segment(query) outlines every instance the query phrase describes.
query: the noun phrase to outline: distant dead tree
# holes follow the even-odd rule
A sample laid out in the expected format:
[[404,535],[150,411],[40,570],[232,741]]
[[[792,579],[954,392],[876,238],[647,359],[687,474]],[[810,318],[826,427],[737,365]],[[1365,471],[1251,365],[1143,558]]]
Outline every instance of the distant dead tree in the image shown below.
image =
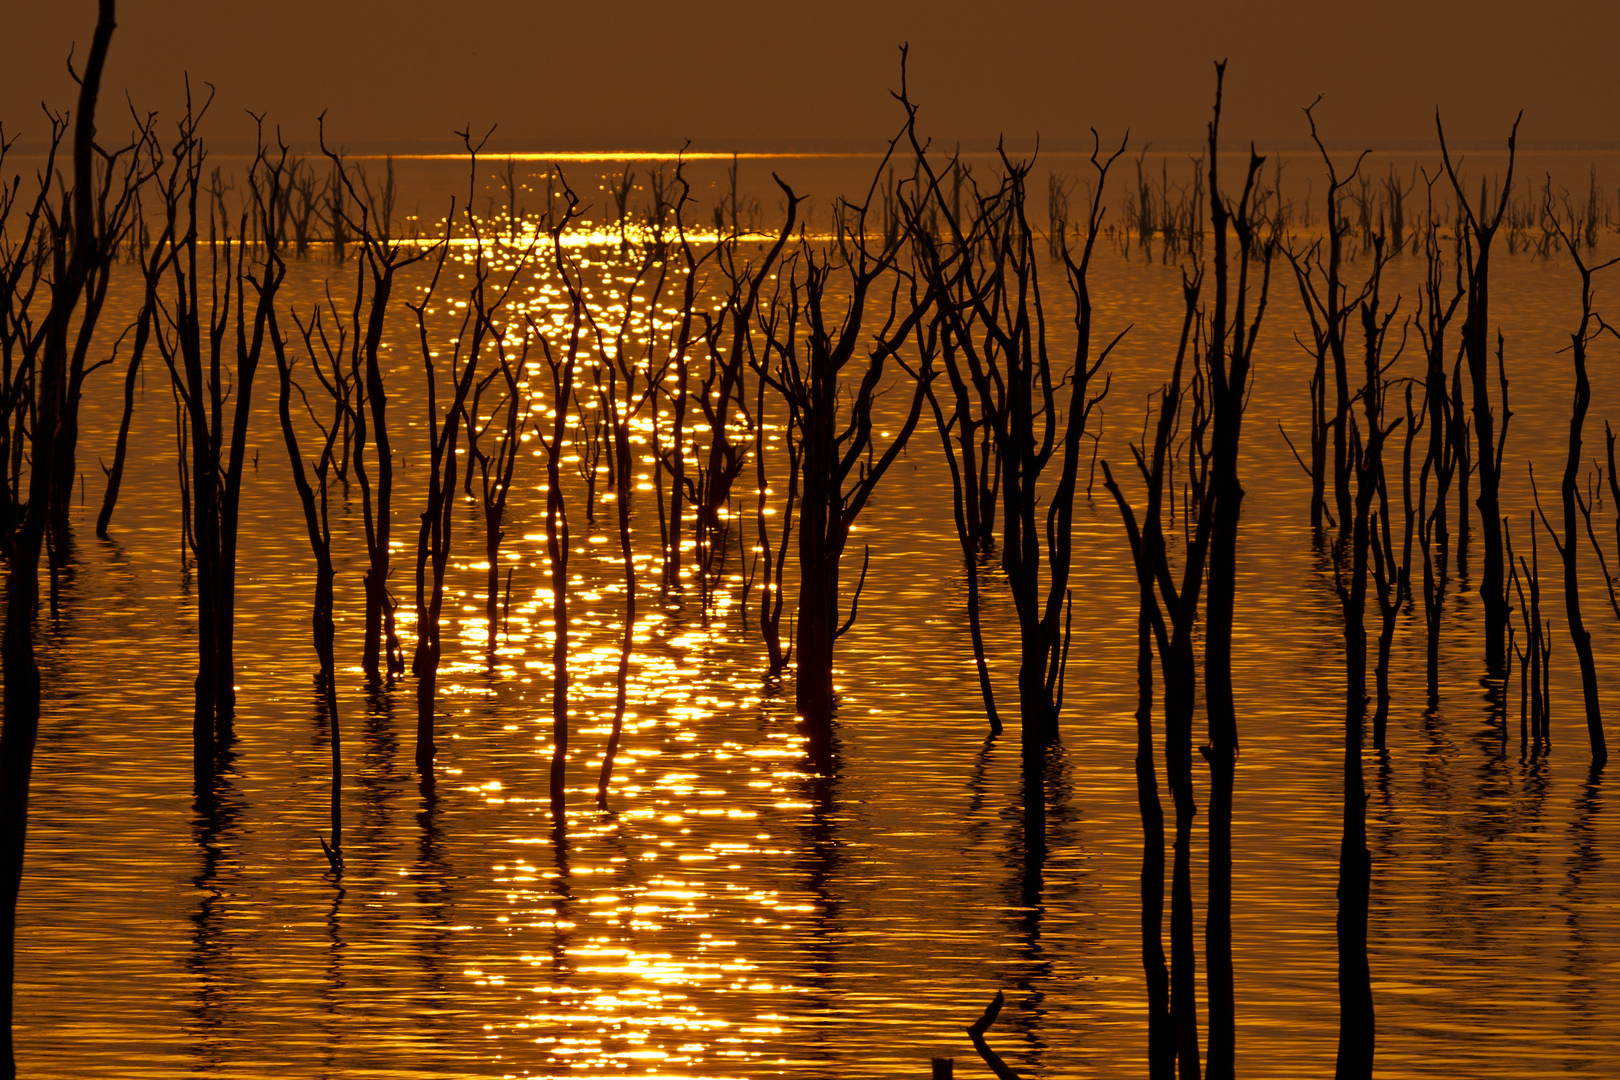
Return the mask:
[[345,261],[347,246],[350,240],[348,225],[349,217],[346,204],[347,187],[340,169],[335,163],[328,179],[324,196],[324,219],[332,258],[339,262]]
[[1386,177],[1382,180],[1388,247],[1392,254],[1400,254],[1406,248],[1406,217],[1405,202],[1416,186],[1416,177],[1404,182],[1392,163]]
[[314,236],[312,226],[317,220],[319,205],[316,189],[316,176],[312,166],[303,161],[297,161],[292,167],[290,177],[290,192],[297,195],[296,207],[290,210],[290,222],[292,226],[295,252],[299,259],[306,258]]
[[[365,219],[381,244],[386,248],[394,240],[393,223],[396,188],[393,156],[388,154],[385,158],[385,172],[377,191],[373,191],[363,166],[354,170],[354,174],[358,176],[365,212]],[[338,176],[353,199],[352,179],[346,170],[340,170]]]

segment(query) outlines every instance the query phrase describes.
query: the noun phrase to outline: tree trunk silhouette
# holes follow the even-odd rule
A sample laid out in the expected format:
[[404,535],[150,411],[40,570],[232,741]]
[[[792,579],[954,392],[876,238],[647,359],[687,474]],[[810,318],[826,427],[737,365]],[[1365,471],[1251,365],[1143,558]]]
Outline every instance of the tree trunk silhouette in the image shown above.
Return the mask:
[[[1120,509],[1138,579],[1138,691],[1135,768],[1139,811],[1143,828],[1143,860],[1140,880],[1142,955],[1148,994],[1149,1075],[1154,1080],[1170,1080],[1179,1075],[1197,1077],[1200,1068],[1190,850],[1192,825],[1196,812],[1192,783],[1191,738],[1197,674],[1191,637],[1203,584],[1214,507],[1209,486],[1208,415],[1203,398],[1205,385],[1197,355],[1191,387],[1183,387],[1184,367],[1198,322],[1201,278],[1183,276],[1184,318],[1173,372],[1159,395],[1152,447],[1131,448],[1145,487],[1146,508],[1140,521],[1105,459],[1103,466],[1105,485]],[[1162,930],[1164,902],[1164,818],[1153,761],[1153,649],[1163,670],[1164,751],[1175,816],[1170,925],[1171,957],[1166,967]],[[1197,526],[1188,529],[1179,585],[1166,540],[1166,491],[1173,516],[1175,493],[1169,482],[1177,450],[1176,437],[1183,419],[1189,428],[1184,444],[1190,513],[1197,514]]]
[[[883,328],[871,337],[867,359],[856,386],[846,386],[843,374],[870,333],[865,321],[871,288],[894,265],[899,239],[870,250],[866,229],[869,202],[848,209],[854,216],[839,237],[838,253],[819,256],[806,242],[789,271],[788,297],[771,348],[778,360],[773,374],[765,376],[789,406],[792,427],[800,433],[798,551],[799,587],[794,652],[796,657],[795,706],[805,725],[810,758],[820,767],[831,762],[835,697],[833,659],[835,643],[854,622],[861,590],[858,584],[846,619],[839,623],[841,561],[853,524],[883,476],[900,453],[920,417],[925,392],[919,383],[901,428],[876,460],[871,415],[888,358],[896,353],[922,318],[925,305],[914,295],[906,315],[892,308]],[[847,295],[841,314],[827,309],[834,296]],[[832,277],[841,271],[848,284],[832,288]],[[791,203],[797,197],[783,184]],[[847,398],[847,413],[839,406]]]
[[[1489,678],[1503,677],[1507,661],[1505,642],[1509,609],[1506,583],[1499,497],[1501,463],[1509,413],[1506,400],[1502,400],[1501,432],[1497,435],[1491,397],[1489,276],[1491,244],[1509,207],[1516,151],[1517,117],[1508,138],[1509,161],[1495,210],[1487,217],[1488,206],[1482,201],[1476,209],[1463,192],[1461,181],[1450,158],[1438,113],[1436,120],[1443,160],[1467,229],[1465,244],[1467,299],[1461,342],[1471,385],[1471,406],[1477,469],[1479,474],[1477,504],[1484,551],[1478,586],[1485,617],[1485,662]],[[1501,336],[1498,332],[1498,375],[1501,375]]]
[[[468,473],[469,485],[475,468],[480,482],[479,502],[484,521],[486,649],[488,667],[495,670],[501,621],[500,614],[501,587],[500,552],[507,502],[531,400],[526,397],[518,373],[525,370],[529,343],[526,337],[522,350],[516,357],[508,356],[500,336],[493,340],[498,366],[479,382],[465,420],[470,463]],[[481,422],[483,394],[499,376],[502,381],[502,395],[487,420]],[[493,436],[494,448],[490,450],[491,428],[499,418],[502,425]]]
[[[293,360],[289,360],[274,312],[270,313],[269,330],[279,378],[278,417],[316,568],[311,617],[311,637],[320,667],[316,682],[330,731],[331,751],[330,842],[321,841],[335,874],[343,870],[341,794],[342,784],[341,726],[336,697],[334,598],[335,572],[331,555],[331,535],[327,487],[344,418],[354,407],[353,386],[340,364],[329,353],[330,381],[323,378],[334,399],[334,414],[329,424],[321,426],[311,410],[310,415],[321,435],[320,446],[312,467],[307,469],[292,416],[291,399],[294,388],[303,396],[292,375]],[[321,363],[313,348],[313,325],[307,329],[300,325],[313,369]],[[279,259],[276,245],[271,244],[271,257]],[[320,307],[315,307],[312,323],[319,319]]]
[[[79,87],[73,134],[73,182],[56,217],[73,225],[71,246],[65,236],[55,238],[50,303],[40,337],[35,339],[31,438],[29,448],[28,499],[22,503],[8,485],[3,537],[7,572],[5,625],[0,643],[0,668],[4,675],[4,714],[0,734],[0,992],[4,997],[4,1023],[0,1025],[0,1079],[9,1080],[17,1074],[13,1039],[16,913],[24,862],[31,777],[41,709],[41,680],[34,649],[34,623],[38,600],[39,561],[52,507],[62,500],[52,495],[59,476],[57,448],[66,413],[74,407],[70,392],[71,323],[93,272],[111,260],[117,239],[97,231],[92,184],[96,106],[105,62],[117,19],[113,0],[99,0],[96,28]],[[48,213],[49,186],[44,183],[27,221],[24,243],[5,254],[8,260],[28,260],[33,239]],[[63,130],[55,126],[45,177],[50,175]],[[12,290],[26,269],[8,264],[4,278]],[[86,345],[94,327],[94,318],[81,317],[78,330]],[[25,299],[13,292],[6,296],[8,318]],[[11,407],[24,410],[29,404],[19,401]]]
[[[194,684],[193,771],[200,798],[211,788],[218,755],[232,743],[235,706],[234,609],[238,512],[255,373],[263,351],[268,322],[285,268],[273,253],[250,271],[245,211],[236,235],[218,236],[210,211],[207,267],[201,265],[198,206],[204,155],[195,130],[203,112],[188,116],[166,192],[167,229],[175,238],[176,256],[168,262],[173,280],[173,341],[166,333],[157,339],[181,403],[189,440],[187,479],[191,500],[191,551],[196,569],[198,673]],[[252,214],[264,220],[284,179],[286,148],[273,163],[263,142],[248,171]],[[249,284],[255,293],[251,318],[247,312]],[[228,335],[235,363],[226,367]],[[205,275],[210,283],[206,299],[201,284]]]
[[[1208,173],[1215,293],[1208,317],[1206,370],[1211,411],[1210,497],[1214,505],[1209,534],[1209,562],[1204,636],[1205,696],[1210,741],[1204,752],[1210,766],[1208,898],[1206,924],[1207,991],[1209,1014],[1207,1073],[1214,1080],[1229,1080],[1234,1075],[1236,1028],[1231,947],[1231,852],[1232,798],[1239,745],[1231,669],[1239,518],[1244,493],[1238,473],[1239,443],[1253,349],[1266,306],[1275,240],[1260,241],[1252,218],[1251,196],[1265,159],[1251,152],[1241,196],[1230,204],[1218,181],[1218,142],[1225,64],[1217,64],[1216,100],[1209,130]],[[1257,287],[1249,277],[1256,262],[1262,277]],[[1236,238],[1236,251],[1229,254],[1229,228]]]
[[1365,618],[1371,559],[1380,515],[1374,509],[1374,502],[1384,490],[1383,444],[1400,421],[1385,424],[1382,414],[1383,387],[1380,357],[1369,347],[1362,393],[1365,432],[1352,419],[1348,426],[1356,483],[1350,550],[1335,562],[1335,581],[1342,608],[1346,664],[1345,727],[1343,757],[1344,784],[1337,927],[1340,1026],[1335,1076],[1340,1080],[1370,1080],[1374,1056],[1375,1024],[1367,951],[1371,864],[1366,835],[1366,793],[1362,763],[1367,705],[1366,683],[1367,649]]
[[95,529],[98,538],[106,539],[120,490],[127,457],[128,439],[133,414],[140,367],[150,341],[153,325],[157,316],[156,305],[157,288],[167,259],[173,253],[166,243],[169,234],[165,232],[142,264],[145,290],[137,321],[135,337],[125,379],[123,408],[115,444],[113,464],[106,468],[107,482]]
[[[981,693],[992,736],[1001,734],[1003,725],[996,706],[982,631],[980,571],[981,559],[995,551],[995,515],[1002,472],[1000,449],[993,436],[999,424],[1005,426],[1006,402],[1002,382],[989,380],[977,366],[965,377],[963,363],[977,363],[978,354],[957,348],[953,334],[930,328],[928,362],[937,354],[952,392],[951,411],[948,418],[931,379],[924,383],[952,481],[953,513],[966,576],[969,631]],[[930,222],[938,218],[940,208],[927,205],[934,200],[921,198],[909,209],[913,221],[910,233],[915,259],[927,268],[937,287],[952,259],[942,251],[937,230],[919,226],[926,205]],[[958,199],[945,208],[946,219],[957,233],[961,228]],[[982,402],[975,387],[988,383],[993,392]],[[977,318],[971,307],[961,315],[970,326]],[[952,176],[959,174],[959,161],[951,159]]]
[[[333,184],[348,197],[334,203],[334,213],[343,214],[344,229],[353,232],[361,248],[361,266],[356,267],[356,290],[351,318],[356,334],[351,355],[352,376],[361,391],[344,424],[352,437],[352,459],[361,491],[368,564],[363,577],[365,608],[363,625],[362,668],[372,682],[404,672],[406,666],[396,627],[397,601],[389,589],[394,466],[387,410],[388,398],[380,359],[382,340],[397,272],[433,255],[434,247],[399,243],[385,223],[379,232],[372,209],[376,200],[360,197],[340,155],[325,147],[323,123],[320,146],[333,165]],[[375,454],[375,481],[364,465],[368,423]],[[391,213],[392,163],[390,159],[386,201]],[[365,293],[365,279],[372,280],[369,300]],[[345,207],[356,206],[358,217],[347,214]]]
[[772,509],[769,505],[770,479],[766,453],[768,444],[767,401],[770,343],[775,337],[781,309],[773,298],[766,316],[765,334],[767,343],[763,355],[751,355],[750,362],[756,375],[755,431],[756,501],[755,513],[758,547],[763,563],[759,618],[762,637],[767,647],[768,666],[767,679],[774,684],[786,671],[793,652],[792,643],[783,648],[782,617],[785,606],[784,576],[799,502],[800,442],[791,409],[787,414],[787,421],[781,428],[780,440],[787,457],[784,470],[787,488],[782,504],[780,536],[774,549],[768,522]]
[[[1424,561],[1425,668],[1429,707],[1439,705],[1439,642],[1445,595],[1449,581],[1451,537],[1448,525],[1448,497],[1458,466],[1454,416],[1459,405],[1448,391],[1446,332],[1465,294],[1461,277],[1460,240],[1454,285],[1447,300],[1442,288],[1444,277],[1438,227],[1434,220],[1432,182],[1429,186],[1429,216],[1423,236],[1426,263],[1419,330],[1425,353],[1424,397],[1429,431],[1428,447],[1420,475],[1418,524],[1419,545]],[[1429,498],[1431,476],[1434,482],[1431,510]]]
[[537,422],[535,431],[541,442],[547,475],[546,504],[546,530],[552,598],[553,627],[552,658],[553,683],[552,692],[553,747],[549,773],[548,795],[554,836],[559,851],[565,846],[567,823],[566,781],[569,738],[569,680],[568,651],[570,636],[567,595],[570,542],[566,503],[562,486],[562,456],[567,440],[568,413],[573,395],[582,334],[586,320],[583,288],[576,268],[573,279],[560,238],[579,212],[578,198],[565,181],[562,186],[567,209],[552,225],[551,244],[556,268],[565,285],[571,302],[566,341],[559,354],[531,318],[530,327],[542,351],[550,375],[551,391],[548,414],[552,424],[549,435],[542,422]]
[[[1124,332],[1100,350],[1093,350],[1091,301],[1087,273],[1101,227],[1103,198],[1108,172],[1125,146],[1105,155],[1094,149],[1090,161],[1096,175],[1085,230],[1078,255],[1065,244],[1062,255],[1074,301],[1075,353],[1065,372],[1051,357],[1038,274],[1039,250],[1026,214],[1025,191],[1030,165],[1001,156],[1003,179],[998,191],[980,198],[974,219],[965,223],[943,197],[939,177],[916,130],[916,108],[906,95],[902,72],[901,102],[909,114],[904,132],[917,162],[919,190],[911,228],[937,311],[940,340],[961,351],[974,378],[980,415],[992,425],[999,471],[1003,533],[1002,557],[1020,629],[1019,691],[1025,792],[1039,803],[1045,754],[1056,743],[1068,654],[1073,503],[1080,447],[1091,414],[1108,390],[1093,391],[1091,381]],[[915,219],[925,204],[948,224],[949,252],[929,241]],[[1027,831],[1033,815],[1044,816],[1044,807],[1025,805]],[[1056,455],[1057,479],[1046,471]],[[1060,402],[1058,390],[1067,385],[1068,398]]]
[[1600,770],[1606,765],[1607,752],[1590,631],[1586,630],[1580,599],[1578,502],[1580,497],[1584,424],[1591,400],[1591,386],[1587,368],[1587,346],[1605,326],[1593,311],[1592,275],[1620,260],[1611,260],[1597,267],[1588,267],[1580,256],[1578,243],[1565,232],[1555,216],[1551,216],[1581,278],[1581,315],[1570,335],[1573,372],[1575,380],[1565,467],[1561,482],[1562,533],[1555,532],[1542,514],[1542,520],[1553,537],[1562,565],[1566,620],[1581,676],[1585,718],[1587,723],[1592,770]]

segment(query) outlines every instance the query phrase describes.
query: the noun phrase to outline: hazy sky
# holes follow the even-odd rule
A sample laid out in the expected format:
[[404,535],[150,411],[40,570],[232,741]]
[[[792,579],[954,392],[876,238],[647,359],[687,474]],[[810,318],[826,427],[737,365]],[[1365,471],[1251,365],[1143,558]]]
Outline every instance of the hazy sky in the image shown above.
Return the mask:
[[[1128,124],[1136,140],[1196,140],[1208,115],[1213,58],[1228,57],[1229,133],[1290,146],[1306,134],[1299,108],[1324,92],[1319,117],[1334,143],[1429,146],[1437,104],[1460,142],[1499,142],[1521,106],[1526,144],[1620,145],[1620,3],[1607,0],[1374,0],[1331,7],[1306,0],[1138,0],[1134,3],[860,0],[561,3],[490,0],[480,4],[384,0],[124,0],[106,79],[108,89],[128,91],[140,107],[173,113],[184,74],[219,87],[211,131],[219,137],[242,136],[243,109],[266,111],[294,137],[308,137],[322,108],[335,137],[352,147],[424,148],[465,124],[498,124],[503,149],[671,149],[688,137],[702,150],[808,148],[876,141],[896,126],[897,44],[910,41],[912,93],[934,138],[974,143],[1005,132],[1023,144],[1038,131],[1049,145],[1072,145],[1093,124],[1115,139]],[[9,1],[0,55],[0,114],[8,132],[41,133],[40,100],[67,107],[74,91],[63,64],[74,41],[82,58],[95,20],[93,0]]]

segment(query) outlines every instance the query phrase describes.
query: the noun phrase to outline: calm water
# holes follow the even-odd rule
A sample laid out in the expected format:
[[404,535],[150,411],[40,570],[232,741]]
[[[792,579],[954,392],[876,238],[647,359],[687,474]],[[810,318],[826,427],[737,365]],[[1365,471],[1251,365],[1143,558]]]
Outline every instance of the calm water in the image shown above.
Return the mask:
[[[201,820],[189,799],[193,597],[180,557],[172,404],[164,370],[149,359],[124,493],[107,543],[91,533],[116,421],[116,375],[99,374],[86,404],[79,550],[40,653],[49,700],[39,748],[19,941],[19,1061],[29,1077],[923,1077],[936,1054],[981,1069],[962,1030],[999,988],[1009,1003],[990,1040],[1025,1075],[1102,1078],[1146,1071],[1136,887],[1141,842],[1132,775],[1136,593],[1118,517],[1100,484],[1076,513],[1075,638],[1061,752],[1052,764],[1053,844],[1034,907],[1022,874],[1016,734],[987,742],[966,627],[966,591],[938,439],[926,422],[858,525],[873,561],[859,620],[841,644],[840,768],[820,779],[802,771],[790,701],[762,686],[763,650],[732,589],[706,626],[693,605],[652,605],[633,658],[629,732],[615,782],[617,818],[590,809],[619,643],[618,542],[575,517],[575,719],[569,851],[551,846],[544,796],[550,755],[548,610],[539,461],[521,460],[503,557],[514,570],[511,628],[492,669],[483,654],[481,522],[465,503],[448,599],[437,796],[425,797],[413,774],[414,686],[367,697],[358,669],[362,529],[358,499],[337,501],[346,875],[334,883],[316,838],[326,827],[330,726],[318,714],[307,634],[311,563],[273,414],[273,375],[261,375],[238,580],[239,737],[220,814]],[[1381,1077],[1602,1076],[1620,1035],[1620,821],[1611,777],[1591,783],[1567,637],[1554,639],[1553,756],[1527,765],[1502,747],[1480,685],[1478,598],[1451,597],[1440,708],[1424,711],[1418,615],[1398,635],[1388,756],[1368,758],[1374,883],[1371,935]],[[1243,753],[1237,778],[1235,915],[1240,1070],[1253,1078],[1328,1074],[1337,1031],[1334,936],[1343,699],[1338,604],[1306,526],[1307,487],[1276,429],[1301,432],[1306,404],[1297,294],[1281,263],[1246,425],[1236,675]],[[1561,467],[1570,378],[1563,348],[1578,296],[1567,259],[1498,259],[1494,304],[1507,336],[1514,415],[1508,453],[1514,523],[1524,523],[1527,454],[1548,479]],[[1133,327],[1115,356],[1100,455],[1118,464],[1172,355],[1180,318],[1178,270],[1132,256],[1099,259],[1099,331]],[[401,559],[414,539],[422,416],[420,373],[399,323],[392,370]],[[1005,595],[990,586],[987,621],[1004,710],[1015,713],[1016,631]],[[1617,625],[1597,592],[1588,607],[1609,714],[1620,711]],[[787,161],[770,164],[818,195],[850,189],[868,162]],[[293,265],[283,295],[302,308],[350,272],[319,258]],[[1595,425],[1620,416],[1620,357],[1606,344],[1594,355]],[[1397,261],[1385,293],[1413,295],[1418,260]],[[656,549],[656,521],[641,515],[641,550]],[[133,310],[127,281],[108,326]]]

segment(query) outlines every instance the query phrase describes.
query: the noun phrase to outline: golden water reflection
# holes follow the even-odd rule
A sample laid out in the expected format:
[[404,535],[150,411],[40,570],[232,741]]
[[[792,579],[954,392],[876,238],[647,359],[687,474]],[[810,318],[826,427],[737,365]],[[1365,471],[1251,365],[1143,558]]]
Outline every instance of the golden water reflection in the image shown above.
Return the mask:
[[[1001,988],[1009,1005],[990,1040],[1026,1075],[1085,1079],[1144,1072],[1143,999],[1135,921],[1140,829],[1131,785],[1134,588],[1110,507],[1078,506],[1077,649],[1063,754],[1051,764],[1052,853],[1033,874],[1023,857],[1016,736],[988,742],[966,647],[964,585],[939,452],[922,437],[861,521],[874,558],[860,619],[840,646],[845,702],[837,773],[807,775],[790,707],[762,677],[756,627],[728,575],[709,614],[657,593],[656,523],[636,518],[640,607],[610,815],[591,809],[614,699],[624,589],[616,531],[576,524],[570,570],[572,726],[568,844],[555,845],[545,805],[553,610],[536,459],[523,457],[500,561],[514,579],[491,663],[477,503],[457,517],[439,705],[444,745],[437,788],[425,791],[411,775],[411,684],[368,696],[352,667],[342,675],[349,871],[340,887],[327,879],[313,835],[324,827],[330,724],[315,712],[306,636],[308,567],[270,424],[255,435],[267,461],[244,503],[240,743],[229,792],[210,816],[195,815],[187,800],[188,590],[177,562],[169,406],[154,379],[136,415],[144,465],[129,477],[112,547],[85,546],[68,613],[44,659],[57,697],[40,752],[23,935],[24,1059],[35,1077],[727,1077],[924,1076],[929,1056],[971,1057],[962,1029]],[[1604,1076],[1620,1015],[1615,801],[1579,769],[1574,713],[1561,705],[1554,761],[1527,766],[1500,755],[1472,666],[1475,611],[1459,597],[1449,625],[1443,706],[1423,711],[1410,639],[1402,636],[1389,760],[1369,763],[1375,878],[1373,967],[1381,1021],[1380,1076]],[[1339,646],[1332,598],[1300,526],[1302,497],[1285,449],[1259,433],[1248,463],[1239,685],[1245,755],[1238,782],[1235,922],[1242,1071],[1253,1078],[1325,1075],[1333,1063]],[[1119,416],[1134,417],[1175,339],[1175,269],[1122,262],[1099,285],[1098,316],[1138,325],[1117,353]],[[1255,427],[1296,418],[1305,396],[1280,332],[1254,389]],[[1536,315],[1509,340],[1555,342],[1557,282],[1508,261],[1500,290]],[[340,656],[356,657],[360,512],[352,498],[340,508]],[[1016,651],[1011,611],[992,592],[985,620],[1006,698]],[[1557,446],[1534,417],[1563,390],[1545,379],[1516,402],[1515,439]],[[418,370],[403,349],[393,370],[396,416],[419,420]],[[616,237],[584,252],[605,312],[614,299]],[[556,283],[542,276],[521,299],[536,316],[560,311]],[[111,413],[89,401],[85,461],[100,451]],[[288,292],[311,299],[330,266],[296,265]],[[409,487],[420,434],[404,428],[402,483]],[[648,511],[654,468],[643,460],[633,498]],[[1118,454],[1134,425],[1111,422],[1103,454]],[[634,306],[631,336],[656,334],[645,305]],[[1614,655],[1620,633],[1599,625],[1599,646]]]

